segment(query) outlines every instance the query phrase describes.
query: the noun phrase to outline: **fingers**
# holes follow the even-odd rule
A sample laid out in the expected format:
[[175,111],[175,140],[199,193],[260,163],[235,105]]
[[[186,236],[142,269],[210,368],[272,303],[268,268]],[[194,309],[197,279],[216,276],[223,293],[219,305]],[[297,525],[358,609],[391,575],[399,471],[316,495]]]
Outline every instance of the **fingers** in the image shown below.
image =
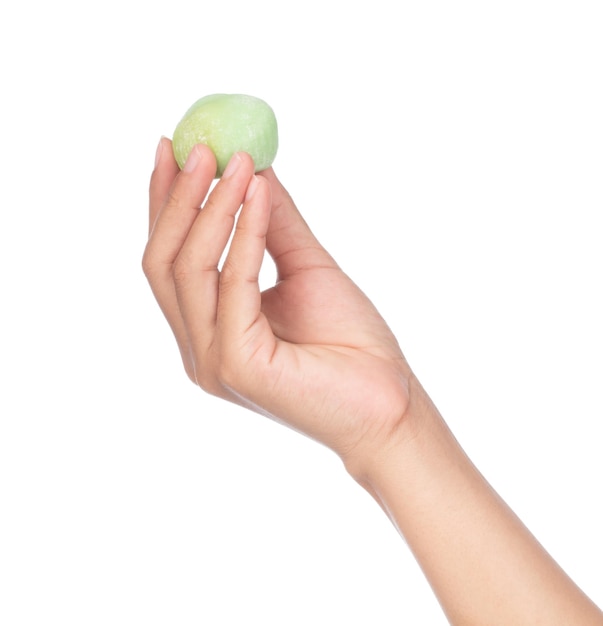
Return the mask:
[[[249,184],[241,213],[237,222],[231,245],[220,276],[220,296],[218,306],[218,318],[220,325],[220,332],[230,339],[242,338],[258,322],[261,315],[261,296],[259,286],[259,276],[266,247],[266,237],[269,226],[271,213],[271,195],[269,185],[265,179],[254,175]],[[267,324],[262,320],[261,332],[268,332]],[[270,338],[273,332],[269,331]]]
[[[210,149],[202,145],[197,145],[191,151],[182,171],[171,179],[171,184],[167,184],[174,162],[172,153],[161,160],[152,177],[150,202],[153,212],[157,210],[156,205],[160,205],[157,216],[152,227],[148,247],[152,252],[155,261],[171,265],[179,252],[191,226],[199,213],[199,209],[212,183],[216,169],[215,157]],[[166,145],[171,152],[171,145]]]
[[248,185],[253,174],[254,164],[248,154],[240,153],[233,156],[220,180],[210,195],[203,209],[197,216],[188,233],[175,262],[173,273],[179,309],[185,324],[196,362],[201,363],[213,340],[216,321],[220,275],[218,267],[234,226],[235,217],[244,200]]
[[273,170],[269,168],[260,174],[268,182],[271,190],[273,207],[269,229],[267,235],[267,248],[277,267],[279,279],[284,280],[301,270],[319,267],[330,267],[337,268],[335,261],[318,241],[297,209],[292,199],[276,176]]
[[149,193],[150,197],[149,210],[150,208],[149,221],[149,235],[153,227],[159,214],[161,208],[164,203],[170,188],[176,176],[180,170],[174,158],[172,150],[172,145],[169,139],[162,137],[157,147],[155,159],[155,166],[151,177]]
[[[261,303],[258,280],[265,249],[271,209],[270,187],[267,181],[254,176],[254,164],[250,156],[244,153],[235,154],[222,176],[207,197],[215,174],[215,158],[209,149],[200,145],[194,148],[181,172],[177,171],[169,139],[162,139],[150,185],[150,234],[143,258],[143,266],[154,293],[176,337],[186,370],[190,377],[208,391],[228,398],[229,393],[221,382],[224,362],[233,362],[224,355],[229,351],[240,364],[242,356],[232,348],[259,317],[263,319],[263,337],[274,339],[267,322],[260,313]],[[218,268],[232,234],[232,241],[221,272]],[[233,235],[236,216],[242,205],[242,209]],[[220,346],[218,351],[211,349],[216,345]]]
[[[302,270],[319,266],[337,267],[334,261],[319,243],[297,210],[289,195],[270,169],[255,177],[252,158],[243,152],[234,155],[223,175],[209,194],[216,170],[215,156],[207,147],[199,145],[192,150],[182,172],[177,169],[169,139],[162,139],[150,185],[150,234],[143,260],[144,269],[156,297],[176,337],[187,373],[203,388],[218,395],[232,398],[226,379],[243,386],[243,378],[248,377],[251,359],[259,354],[269,355],[276,341],[262,307],[258,279],[266,248],[274,258],[281,278]],[[232,235],[232,240],[221,271],[219,266]],[[230,373],[225,375],[225,363]]]
[[179,309],[173,279],[173,266],[176,259],[192,225],[199,214],[199,208],[214,178],[216,165],[212,151],[203,146],[196,146],[191,152],[182,172],[175,172],[175,164],[169,140],[164,139],[160,145],[160,152],[157,165],[151,179],[150,190],[150,214],[152,229],[143,257],[143,268],[157,301],[173,331],[180,349],[186,370],[190,377],[194,378],[187,334]]

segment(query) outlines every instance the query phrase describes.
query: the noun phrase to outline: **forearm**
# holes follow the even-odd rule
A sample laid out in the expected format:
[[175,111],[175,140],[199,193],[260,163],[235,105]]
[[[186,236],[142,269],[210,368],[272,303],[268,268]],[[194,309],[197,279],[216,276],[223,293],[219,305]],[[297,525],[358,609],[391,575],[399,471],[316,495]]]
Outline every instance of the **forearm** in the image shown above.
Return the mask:
[[[271,169],[255,177],[253,159],[244,153],[235,154],[218,183],[212,188],[217,163],[209,147],[197,145],[180,171],[168,140],[162,140],[150,186],[149,239],[142,262],[146,275],[178,341],[188,375],[205,390],[275,418],[331,447],[343,458],[348,470],[378,501],[407,540],[453,625],[603,624],[603,616],[557,566],[472,465],[409,370],[392,333],[369,300],[340,269],[316,239]],[[258,278],[266,250],[274,260],[279,280],[275,287],[259,292]]]
[[457,625],[561,624],[603,625],[603,614],[568,577],[497,494],[470,461],[417,381],[412,379],[410,391],[410,404],[397,442],[365,466],[364,473],[355,477],[375,498],[388,514],[412,550],[451,623]]

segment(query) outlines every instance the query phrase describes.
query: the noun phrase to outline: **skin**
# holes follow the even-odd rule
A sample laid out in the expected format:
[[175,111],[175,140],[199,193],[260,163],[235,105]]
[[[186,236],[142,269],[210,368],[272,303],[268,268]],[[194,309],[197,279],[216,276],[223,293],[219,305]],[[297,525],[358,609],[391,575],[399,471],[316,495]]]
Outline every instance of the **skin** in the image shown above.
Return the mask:
[[[160,141],[150,187],[150,230],[142,265],[157,300],[174,333],[188,377],[205,391],[277,420],[325,444],[340,456],[349,474],[372,495],[408,543],[451,624],[466,625],[603,625],[603,613],[571,580],[496,493],[466,455],[407,363],[393,334],[373,305],[315,238],[272,169],[253,175],[254,165],[248,154],[236,153],[216,187],[208,194],[217,167],[212,152],[204,146],[195,146],[181,173],[174,159],[169,139]],[[257,279],[266,249],[277,267],[277,283],[261,293]],[[234,228],[234,234],[221,269],[218,264]]]

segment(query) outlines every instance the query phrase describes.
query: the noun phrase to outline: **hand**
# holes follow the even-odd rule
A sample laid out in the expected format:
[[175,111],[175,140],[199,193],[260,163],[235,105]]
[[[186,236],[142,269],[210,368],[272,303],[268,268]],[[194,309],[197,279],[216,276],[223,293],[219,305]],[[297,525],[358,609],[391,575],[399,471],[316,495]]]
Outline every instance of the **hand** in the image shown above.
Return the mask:
[[[602,624],[603,614],[557,565],[471,463],[408,366],[392,334],[371,303],[338,266],[313,235],[271,169],[255,177],[250,156],[236,154],[211,192],[210,188],[217,166],[209,148],[196,146],[181,173],[174,160],[169,140],[163,139],[150,186],[150,235],[143,259],[144,269],[157,299],[174,331],[188,375],[203,389],[285,423],[326,444],[340,455],[351,474],[371,493],[404,536],[452,624]],[[260,294],[258,276],[266,249],[277,266],[277,285]],[[219,264],[233,234],[221,270]]]
[[[216,166],[212,152],[203,145],[196,146],[181,173],[174,160],[170,140],[162,139],[150,186],[150,235],[143,259],[144,270],[153,291],[175,335],[188,376],[204,390],[278,420],[332,448],[352,468],[397,434],[408,400],[409,369],[394,336],[369,300],[338,266],[314,236],[271,169],[254,176],[252,159],[245,153],[235,154],[221,179],[209,194]],[[258,277],[266,249],[277,266],[277,283],[260,294]],[[236,222],[234,233],[221,269],[219,264]]]

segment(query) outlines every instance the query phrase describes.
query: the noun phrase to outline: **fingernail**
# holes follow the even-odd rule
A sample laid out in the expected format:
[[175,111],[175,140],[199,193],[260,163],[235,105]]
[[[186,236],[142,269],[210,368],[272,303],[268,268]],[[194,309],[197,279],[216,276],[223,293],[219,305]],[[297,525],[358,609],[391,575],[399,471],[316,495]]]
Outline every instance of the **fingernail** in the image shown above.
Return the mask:
[[257,176],[254,175],[251,180],[248,186],[245,198],[245,202],[246,201],[250,200],[253,196],[258,185],[258,180]]
[[160,139],[156,150],[154,167],[156,168],[161,158],[161,156],[163,149],[163,137],[164,139],[163,135]]
[[200,161],[201,161],[202,157],[199,150],[198,150],[197,146],[193,146],[188,156],[183,168],[183,171],[187,172],[191,172],[195,170]]
[[233,175],[239,167],[241,162],[241,158],[239,154],[235,153],[231,158],[228,163],[222,175],[222,178],[227,178]]

